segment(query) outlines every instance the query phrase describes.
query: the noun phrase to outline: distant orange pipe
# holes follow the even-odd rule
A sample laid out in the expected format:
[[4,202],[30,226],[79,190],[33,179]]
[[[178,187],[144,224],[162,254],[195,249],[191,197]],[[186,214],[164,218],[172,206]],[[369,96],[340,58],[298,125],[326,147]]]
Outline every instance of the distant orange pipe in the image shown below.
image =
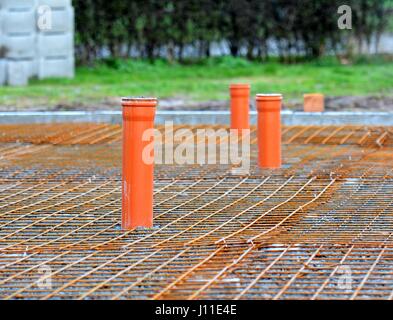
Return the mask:
[[258,163],[261,168],[272,169],[280,168],[282,163],[281,154],[281,113],[282,95],[278,94],[260,94],[256,97],[258,116],[258,149],[259,147]]
[[233,84],[230,86],[231,106],[231,129],[239,129],[237,130],[245,129],[250,129],[249,119],[250,89],[250,85],[246,84]]
[[313,94],[305,94],[304,97],[304,111],[307,112],[323,112],[325,107],[324,104],[324,95],[322,94],[315,93]]
[[143,141],[142,138],[147,129],[153,129],[157,100],[153,98],[125,98],[122,100],[123,114],[123,150],[122,195],[122,230],[129,230],[138,227],[152,228],[153,224],[153,183],[154,163],[148,163],[142,156],[144,148],[149,145],[152,141]]

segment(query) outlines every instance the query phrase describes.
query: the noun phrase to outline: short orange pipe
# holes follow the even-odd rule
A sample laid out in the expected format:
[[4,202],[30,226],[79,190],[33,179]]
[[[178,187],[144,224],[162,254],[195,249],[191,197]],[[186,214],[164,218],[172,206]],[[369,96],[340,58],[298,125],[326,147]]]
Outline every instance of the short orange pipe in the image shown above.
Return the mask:
[[325,107],[324,104],[324,95],[322,94],[315,93],[313,94],[305,94],[304,97],[304,112],[324,112]]
[[142,137],[146,130],[153,129],[157,100],[153,98],[122,98],[123,116],[123,156],[122,189],[122,230],[129,230],[138,227],[152,228],[153,224],[153,184],[154,164],[143,158],[143,150],[153,141],[143,141]]
[[260,94],[256,96],[258,116],[258,126],[257,130],[258,134],[258,150],[259,148],[258,161],[259,167],[266,169],[275,169],[280,168],[282,164],[281,153],[281,115],[282,95],[278,94]]
[[231,129],[235,129],[239,130],[244,129],[250,129],[249,118],[250,91],[250,85],[246,84],[233,84],[230,86],[231,106]]

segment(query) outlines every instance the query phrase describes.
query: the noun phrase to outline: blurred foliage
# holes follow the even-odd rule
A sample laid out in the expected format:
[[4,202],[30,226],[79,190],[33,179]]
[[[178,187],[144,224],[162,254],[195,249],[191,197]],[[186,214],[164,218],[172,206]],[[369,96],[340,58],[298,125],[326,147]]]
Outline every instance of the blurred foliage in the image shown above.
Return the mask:
[[[266,60],[271,54],[273,45],[275,54],[284,62],[299,62],[299,57],[316,58],[328,52],[350,55],[354,40],[358,45],[371,47],[372,43],[378,42],[381,35],[389,25],[392,17],[393,0],[169,0],[73,0],[76,11],[76,33],[77,55],[81,62],[90,63],[99,58],[110,55],[115,58],[135,57],[152,59],[163,58],[171,62],[180,61],[187,63],[190,59],[210,57],[213,45],[226,46],[233,57],[244,56],[250,60]],[[340,30],[337,25],[338,16],[337,9],[342,4],[350,5],[353,13],[353,30]]]

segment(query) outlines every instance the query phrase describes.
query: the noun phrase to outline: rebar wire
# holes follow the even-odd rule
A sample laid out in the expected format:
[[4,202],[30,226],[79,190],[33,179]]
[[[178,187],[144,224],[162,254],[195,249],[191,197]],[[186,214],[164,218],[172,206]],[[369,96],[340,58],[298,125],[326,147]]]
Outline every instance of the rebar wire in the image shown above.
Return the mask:
[[[121,126],[105,124],[45,124],[41,125],[0,125],[0,297],[6,299],[313,299],[393,299],[393,149],[392,128],[364,126],[296,126],[283,128],[283,168],[279,170],[262,170],[257,167],[257,134],[255,126],[251,131],[251,166],[249,174],[233,175],[231,165],[188,165],[166,164],[156,165],[154,197],[154,229],[120,230],[121,208]],[[186,128],[194,131],[203,128],[217,129],[221,126],[201,126],[177,126],[172,129]]]

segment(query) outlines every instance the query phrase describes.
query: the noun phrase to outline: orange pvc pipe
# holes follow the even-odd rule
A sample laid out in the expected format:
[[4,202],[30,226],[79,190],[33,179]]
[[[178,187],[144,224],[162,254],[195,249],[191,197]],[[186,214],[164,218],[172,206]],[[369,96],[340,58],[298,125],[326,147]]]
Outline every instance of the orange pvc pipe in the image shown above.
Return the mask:
[[282,95],[278,94],[259,94],[256,98],[258,117],[258,126],[257,130],[258,138],[258,150],[259,148],[258,161],[259,167],[266,169],[275,169],[280,168],[282,163],[281,154],[281,115]]
[[305,94],[304,97],[304,111],[307,112],[323,112],[325,107],[324,106],[324,95],[322,94],[315,93],[313,94]]
[[230,105],[231,111],[231,129],[235,129],[239,130],[244,129],[250,129],[249,119],[250,91],[250,85],[246,84],[232,84],[230,87],[230,91],[231,101]]
[[142,156],[144,148],[149,145],[153,141],[143,141],[142,138],[145,131],[154,127],[154,122],[157,100],[153,98],[122,98],[123,120],[123,157],[122,180],[122,230],[129,230],[138,227],[152,228],[153,224],[153,184],[154,164],[147,161]]

